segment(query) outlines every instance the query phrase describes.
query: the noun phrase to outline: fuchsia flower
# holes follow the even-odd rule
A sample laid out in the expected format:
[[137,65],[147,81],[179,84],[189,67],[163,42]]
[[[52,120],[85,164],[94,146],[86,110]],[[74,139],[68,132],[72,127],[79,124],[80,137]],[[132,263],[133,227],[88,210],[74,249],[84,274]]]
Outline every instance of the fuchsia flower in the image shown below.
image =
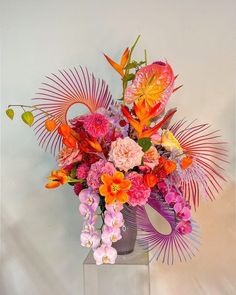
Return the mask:
[[109,154],[109,160],[113,162],[118,169],[122,170],[127,172],[128,170],[140,165],[141,165],[142,158],[144,154],[141,147],[135,141],[128,137],[124,137],[126,138],[118,138],[116,141],[112,142],[111,147]]
[[78,179],[86,179],[90,168],[88,164],[84,163],[80,165],[79,165],[78,169],[77,167],[76,175]]
[[181,220],[186,221],[190,220],[191,216],[191,213],[189,207],[188,207],[182,202],[178,202],[174,205],[174,209],[177,214],[177,215]]
[[105,216],[104,220],[105,224],[106,225],[110,227],[114,227],[119,228],[119,227],[123,226],[124,222],[123,216],[121,212],[112,213],[107,211],[105,212]]
[[84,122],[83,126],[86,131],[90,135],[93,137],[97,138],[101,138],[105,136],[109,130],[109,122],[104,115],[97,113],[93,113],[89,115],[88,115],[84,118]]
[[101,179],[102,174],[106,174],[113,175],[116,170],[113,164],[104,160],[100,160],[91,165],[89,172],[88,171],[87,182],[88,186],[97,191],[102,184]]
[[175,191],[172,191],[168,192],[165,196],[165,201],[169,204],[175,204],[177,202],[181,202],[182,200],[181,196]]
[[58,163],[59,167],[64,168],[65,168],[70,165],[81,161],[82,159],[82,155],[79,149],[75,148],[71,148],[65,147],[59,152],[58,159]]
[[83,231],[80,236],[81,241],[81,245],[88,248],[93,248],[93,249],[98,247],[100,243],[100,236],[98,232],[96,231],[95,231],[91,233],[87,232],[88,231]]
[[95,212],[98,206],[99,202],[99,196],[95,192],[90,189],[85,189],[81,191],[79,195],[79,198],[82,204],[85,204],[90,207],[91,210]]
[[188,234],[190,234],[192,232],[192,228],[191,223],[190,221],[182,221],[178,223],[176,227],[177,231],[181,234],[183,235]]
[[93,255],[97,265],[106,264],[114,264],[117,257],[117,253],[116,249],[110,246],[108,246],[104,244],[103,243],[100,247],[95,250]]
[[129,199],[128,203],[133,206],[140,205],[144,205],[146,204],[151,192],[150,188],[146,187],[144,183],[143,177],[142,175],[137,173],[138,172],[131,172],[128,176],[127,178],[131,181],[132,185],[128,192],[129,198]]
[[113,245],[111,244],[121,239],[122,238],[120,230],[120,228],[114,227],[110,227],[105,225],[103,226],[102,237],[101,235],[102,241],[103,243],[109,246]]

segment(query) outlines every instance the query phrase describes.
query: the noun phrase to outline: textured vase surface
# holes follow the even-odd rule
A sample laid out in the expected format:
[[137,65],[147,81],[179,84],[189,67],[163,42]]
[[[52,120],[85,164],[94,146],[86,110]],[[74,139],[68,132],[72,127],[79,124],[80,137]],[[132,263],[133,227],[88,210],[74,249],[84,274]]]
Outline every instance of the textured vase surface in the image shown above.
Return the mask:
[[124,209],[121,211],[123,215],[124,219],[124,225],[121,229],[121,233],[122,239],[113,244],[113,246],[117,251],[118,255],[123,255],[132,253],[134,249],[137,235],[137,228],[135,220],[136,220],[136,213],[135,208],[125,205]]

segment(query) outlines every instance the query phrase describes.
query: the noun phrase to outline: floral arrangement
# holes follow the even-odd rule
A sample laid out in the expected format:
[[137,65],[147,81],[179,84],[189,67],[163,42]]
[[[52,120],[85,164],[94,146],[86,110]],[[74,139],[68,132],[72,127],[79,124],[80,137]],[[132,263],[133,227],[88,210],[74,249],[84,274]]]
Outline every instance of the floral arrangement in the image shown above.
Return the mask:
[[[134,223],[138,230],[138,240],[148,250],[154,250],[154,257],[168,263],[173,263],[175,256],[181,261],[194,256],[198,246],[198,227],[191,217],[191,210],[197,208],[201,197],[212,200],[221,187],[220,180],[225,180],[219,171],[223,169],[220,163],[225,162],[226,152],[223,142],[219,142],[217,131],[209,131],[209,124],[197,124],[183,120],[171,124],[171,120],[177,109],[166,110],[167,103],[173,93],[180,88],[175,86],[176,77],[168,61],[157,61],[148,64],[146,50],[142,61],[133,60],[133,52],[139,37],[133,46],[125,50],[119,63],[104,55],[107,60],[121,77],[122,85],[122,98],[114,102],[104,81],[97,79],[84,68],[65,70],[47,77],[47,82],[43,83],[34,99],[38,102],[32,106],[19,105],[23,108],[22,120],[29,126],[33,125],[39,144],[56,156],[59,169],[51,171],[46,188],[51,189],[67,183],[73,186],[74,193],[80,200],[79,211],[85,221],[80,237],[82,246],[93,249],[94,257],[98,265],[105,263],[114,263],[117,257],[116,242],[122,239],[122,231],[126,222]],[[170,224],[170,234],[162,234],[152,225],[146,210],[147,203]],[[77,102],[87,106],[89,113],[68,120],[67,115],[68,109]],[[135,209],[135,219],[123,215],[125,207]],[[13,119],[15,105],[10,105],[6,112],[9,118]],[[99,216],[101,220],[99,228]]]

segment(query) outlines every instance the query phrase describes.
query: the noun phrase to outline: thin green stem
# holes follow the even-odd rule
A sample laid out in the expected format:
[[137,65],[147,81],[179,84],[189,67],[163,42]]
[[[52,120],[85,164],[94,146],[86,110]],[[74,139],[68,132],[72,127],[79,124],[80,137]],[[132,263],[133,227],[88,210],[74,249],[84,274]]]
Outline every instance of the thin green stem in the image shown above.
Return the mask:
[[[127,65],[130,63],[133,52],[141,36],[142,35],[138,35],[138,36],[131,48],[130,51],[127,63]],[[124,93],[128,83],[128,81],[125,81],[123,78],[123,99],[124,97]],[[129,69],[127,69],[126,68],[124,77],[127,77],[125,76],[129,75]]]

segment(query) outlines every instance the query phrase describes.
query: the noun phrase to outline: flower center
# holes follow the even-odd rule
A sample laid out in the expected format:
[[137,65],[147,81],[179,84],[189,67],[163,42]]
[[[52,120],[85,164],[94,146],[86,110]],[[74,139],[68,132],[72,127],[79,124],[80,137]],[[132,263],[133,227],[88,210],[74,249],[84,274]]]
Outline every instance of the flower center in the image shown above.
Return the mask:
[[110,262],[110,260],[108,256],[106,254],[105,256],[103,256],[102,261],[104,264],[105,262],[105,264]]
[[119,191],[120,190],[120,186],[117,184],[112,184],[111,189],[113,193],[115,193]]

